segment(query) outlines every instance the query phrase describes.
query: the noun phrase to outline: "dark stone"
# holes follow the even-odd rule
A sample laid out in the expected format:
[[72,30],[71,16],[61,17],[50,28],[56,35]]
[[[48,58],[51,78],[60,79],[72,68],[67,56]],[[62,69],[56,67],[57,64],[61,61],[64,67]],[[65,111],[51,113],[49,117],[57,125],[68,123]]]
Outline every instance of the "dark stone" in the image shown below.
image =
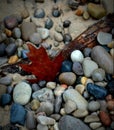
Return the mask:
[[78,75],[83,75],[84,73],[83,74],[83,69],[81,63],[77,62],[74,62],[73,65],[72,69],[74,73],[76,73]]
[[62,72],[71,72],[72,70],[72,62],[68,60],[66,60],[62,62],[61,71]]
[[72,0],[68,0],[68,4],[69,6],[72,10],[76,10],[78,7],[80,3],[79,1]]
[[45,28],[50,29],[53,27],[53,22],[51,18],[48,18],[45,22]]
[[4,43],[0,43],[0,56],[4,56],[6,53],[5,52],[6,44]]
[[25,124],[26,116],[27,113],[24,107],[19,104],[15,103],[11,106],[10,115],[10,122],[14,124],[18,124],[23,125]]
[[19,127],[11,124],[8,124],[2,127],[4,128],[1,130],[19,130]]
[[2,126],[0,126],[0,130],[2,130]]
[[37,91],[41,89],[38,84],[34,83],[33,85],[32,83],[32,88],[33,92]]
[[114,78],[113,80],[109,82],[107,86],[108,86],[108,90],[110,94],[114,95]]
[[92,49],[90,48],[85,48],[83,52],[85,57],[90,57]]
[[62,116],[61,119],[60,119],[58,124],[59,130],[90,130],[90,128],[82,121],[81,120],[69,115],[64,115],[66,116]]
[[40,88],[44,88],[46,84],[46,81],[44,80],[42,80],[38,82],[38,84]]
[[59,113],[60,111],[60,110],[62,103],[62,97],[60,96],[56,96],[54,105],[55,109],[54,107],[55,113]]
[[54,7],[52,11],[52,15],[55,17],[59,17],[61,14],[61,12],[58,8]]
[[71,22],[70,20],[65,20],[63,23],[63,27],[66,28],[70,26]]
[[39,18],[44,18],[45,17],[45,13],[44,9],[40,8],[42,9],[36,9],[34,12],[34,17]]
[[17,50],[17,48],[16,44],[12,43],[8,45],[5,50],[7,54],[7,56],[10,56],[14,55]]
[[90,83],[88,83],[87,86],[87,91],[97,99],[105,99],[105,98],[107,95],[108,94],[107,89],[106,89],[103,87]]
[[12,94],[13,90],[13,87],[12,86],[8,86],[7,88],[7,92],[8,94]]
[[72,39],[71,35],[67,33],[68,34],[64,34],[63,36],[63,40],[65,44],[67,44],[71,42],[72,40]]
[[3,94],[1,97],[1,105],[3,106],[8,105],[11,101],[11,95],[9,94]]

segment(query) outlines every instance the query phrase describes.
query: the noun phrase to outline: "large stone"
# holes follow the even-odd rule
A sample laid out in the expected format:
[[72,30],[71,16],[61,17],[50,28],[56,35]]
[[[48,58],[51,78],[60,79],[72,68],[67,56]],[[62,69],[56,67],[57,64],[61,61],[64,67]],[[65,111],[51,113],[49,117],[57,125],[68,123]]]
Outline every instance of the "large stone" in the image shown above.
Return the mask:
[[88,9],[89,14],[94,18],[97,19],[99,19],[105,16],[106,15],[106,11],[103,6],[97,4],[89,3],[87,7]]
[[91,55],[92,59],[103,69],[107,72],[105,73],[114,74],[114,61],[112,57],[110,55],[103,47],[99,46],[95,46],[92,50]]
[[30,85],[25,82],[21,82],[17,84],[14,89],[13,94],[13,99],[15,103],[20,103],[18,104],[24,105],[28,103],[30,99],[32,90]]
[[66,115],[64,116],[60,119],[58,124],[59,128],[59,130],[90,130],[90,128],[79,119],[76,118],[69,115]]
[[78,109],[87,109],[88,103],[81,95],[77,90],[71,89],[66,90],[63,94],[63,98],[65,102],[69,100],[71,100],[76,103]]
[[32,34],[36,32],[36,27],[34,23],[30,22],[23,22],[21,26],[22,36],[22,37],[25,41],[29,40],[29,38]]

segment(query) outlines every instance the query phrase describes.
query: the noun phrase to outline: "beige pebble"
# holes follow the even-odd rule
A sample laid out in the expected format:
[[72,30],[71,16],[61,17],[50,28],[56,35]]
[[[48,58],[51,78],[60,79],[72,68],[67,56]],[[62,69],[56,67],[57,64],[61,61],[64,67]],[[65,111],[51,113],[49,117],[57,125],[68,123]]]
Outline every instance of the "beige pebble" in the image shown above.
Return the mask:
[[114,58],[114,49],[113,47],[110,51],[111,56]]
[[106,45],[110,48],[114,48],[114,41],[113,41],[107,44],[109,45]]
[[56,85],[56,83],[55,82],[51,82],[51,81],[47,83],[46,86],[46,87],[51,89],[55,89]]
[[35,111],[36,110],[39,108],[40,104],[40,103],[37,99],[33,99],[31,102],[31,109]]
[[88,111],[87,110],[79,109],[77,110],[76,110],[72,113],[73,115],[74,116],[78,118],[82,118],[88,115]]
[[92,79],[88,78],[86,84],[87,85],[89,83],[94,83]]
[[86,77],[82,77],[81,79],[81,83],[84,85],[86,85],[86,83],[88,78]]
[[11,64],[15,64],[18,60],[18,56],[16,55],[14,55],[10,57],[8,63]]
[[94,123],[90,123],[90,127],[94,130],[100,127],[101,127],[102,123],[101,125],[101,122],[92,122]]
[[75,86],[75,89],[82,95],[85,89],[85,86],[83,84],[79,84]]
[[64,108],[61,108],[60,113],[61,115],[65,115],[66,113]]

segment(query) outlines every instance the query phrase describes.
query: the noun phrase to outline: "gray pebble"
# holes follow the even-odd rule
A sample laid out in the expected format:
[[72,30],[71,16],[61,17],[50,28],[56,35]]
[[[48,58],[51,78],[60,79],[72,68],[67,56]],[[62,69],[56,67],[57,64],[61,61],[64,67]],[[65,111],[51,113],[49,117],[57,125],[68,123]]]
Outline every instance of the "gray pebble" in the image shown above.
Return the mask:
[[13,29],[13,36],[16,38],[20,38],[21,36],[21,32],[20,28],[17,27]]
[[40,44],[42,40],[42,39],[39,33],[33,33],[29,38],[30,41],[35,44]]
[[0,78],[0,84],[6,85],[10,85],[12,82],[12,78],[8,76],[7,76]]
[[94,112],[100,109],[100,103],[96,101],[90,101],[88,105],[88,110],[92,112]]
[[40,8],[42,9],[36,9],[34,12],[34,17],[39,18],[44,18],[45,17],[45,13],[44,9]]

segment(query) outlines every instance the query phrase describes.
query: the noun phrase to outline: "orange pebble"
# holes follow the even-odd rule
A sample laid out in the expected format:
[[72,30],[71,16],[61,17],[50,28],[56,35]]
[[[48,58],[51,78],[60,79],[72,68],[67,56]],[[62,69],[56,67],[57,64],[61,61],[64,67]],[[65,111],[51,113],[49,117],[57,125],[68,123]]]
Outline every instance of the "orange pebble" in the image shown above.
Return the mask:
[[77,9],[75,14],[78,16],[82,16],[84,11],[82,10],[84,9]]
[[66,89],[68,86],[65,84],[61,84],[61,88],[62,87]]
[[5,33],[9,38],[12,34],[12,31],[8,29],[5,29]]

